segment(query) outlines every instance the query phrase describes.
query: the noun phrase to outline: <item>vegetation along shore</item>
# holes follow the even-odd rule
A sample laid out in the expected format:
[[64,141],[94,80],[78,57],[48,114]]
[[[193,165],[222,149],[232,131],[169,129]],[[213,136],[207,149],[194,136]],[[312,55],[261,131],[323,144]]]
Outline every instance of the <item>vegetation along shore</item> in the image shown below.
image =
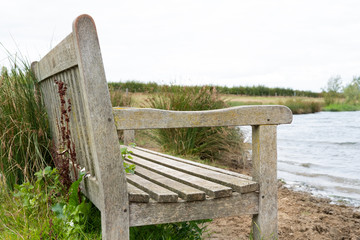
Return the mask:
[[[79,179],[65,188],[63,174],[67,172],[66,165],[56,162],[58,154],[53,150],[48,123],[37,82],[26,63],[14,63],[11,69],[2,68],[0,78],[0,239],[101,239],[101,226],[100,213],[92,203],[79,193],[78,188],[85,174],[80,174]],[[259,97],[254,93],[249,97],[243,96],[241,91],[234,93],[235,89],[215,87],[197,87],[161,86],[160,90],[154,87],[142,92],[124,88],[113,84],[109,84],[113,106],[122,106],[151,107],[176,110],[198,110],[213,109],[246,104],[288,104],[299,105],[299,102],[313,102],[322,107],[324,103],[324,97],[319,94],[312,95],[308,92],[271,90],[264,87],[254,87],[253,91],[258,91]],[[279,234],[281,239],[359,239],[360,219],[359,209],[338,205],[331,205],[328,200],[319,199],[306,194],[292,191],[279,184]],[[207,163],[242,172],[251,170],[251,164],[246,157],[247,145],[241,132],[235,128],[203,128],[190,130],[142,131],[136,132],[136,144],[161,151],[174,154]],[[210,239],[251,239],[252,235],[249,231],[250,218],[231,218],[190,222],[131,228],[131,239],[171,239],[175,240]],[[316,110],[299,110],[299,113],[312,112]],[[179,144],[168,144],[175,139]],[[124,150],[124,155],[132,154]],[[252,89],[244,88],[247,92]],[[336,99],[343,98],[337,95]]]
[[[306,91],[302,91],[285,88],[269,88],[264,86],[240,87],[209,86],[216,89],[217,93],[222,96],[222,99],[227,102],[229,106],[252,105],[279,104],[288,106],[294,114],[300,114],[313,113],[321,111],[360,111],[360,82],[359,78],[355,78],[350,84],[343,86],[339,82],[339,78],[331,78],[326,86],[321,93]],[[131,105],[137,107],[141,107],[141,102],[148,96],[164,92],[175,92],[184,87],[179,85],[159,85],[155,83],[143,83],[135,81],[128,81],[121,83],[109,83],[109,88],[114,95],[123,96],[127,96],[127,104],[129,105],[130,98],[134,98]],[[199,91],[203,86],[186,86],[186,88],[190,88]]]

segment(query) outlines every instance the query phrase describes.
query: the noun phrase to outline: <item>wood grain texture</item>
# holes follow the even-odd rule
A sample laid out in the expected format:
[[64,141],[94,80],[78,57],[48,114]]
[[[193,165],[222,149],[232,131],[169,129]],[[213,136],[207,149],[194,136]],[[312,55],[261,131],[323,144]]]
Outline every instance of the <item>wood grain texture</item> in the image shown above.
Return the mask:
[[61,42],[44,57],[41,60],[36,66],[31,66],[37,78],[40,82],[46,79],[51,76],[77,65],[77,58],[74,49],[74,44],[73,37],[72,32]]
[[260,184],[259,199],[259,213],[253,216],[253,225],[254,239],[258,240],[263,239],[278,239],[278,231],[277,224],[278,226],[277,203],[277,151],[276,126],[253,126],[252,131],[252,141],[253,145],[252,150],[253,174],[253,179]]
[[137,175],[138,175],[165,188],[166,188],[178,194],[183,200],[188,201],[194,201],[205,200],[205,194],[204,192],[185,184],[179,182],[164,176],[151,171],[144,168],[140,166],[137,166],[135,170]]
[[124,139],[124,143],[125,145],[129,145],[133,143],[135,143],[135,131],[133,130],[124,130],[123,133]]
[[[252,177],[247,175],[242,174],[235,172],[220,168],[211,166],[209,165],[203,164],[193,161],[181,158],[166,154],[158,152],[148,149],[142,148],[137,146],[136,149],[139,151],[141,151],[149,153],[171,159],[181,162],[191,165],[197,166],[202,168],[207,169],[218,172],[237,177],[248,180],[252,180]],[[135,148],[129,147],[128,148],[129,150],[133,150]]]
[[274,105],[264,106],[242,106],[223,109],[203,111],[171,111],[155,109],[141,108],[113,108],[115,123],[118,130],[135,129],[174,128],[201,127],[224,126],[264,125],[268,125],[287,124],[292,122],[292,113],[290,109],[284,106],[278,106]]
[[148,203],[150,198],[149,194],[148,194],[140,189],[129,183],[127,183],[127,188],[129,197],[129,201],[131,202],[135,202]]
[[83,90],[84,110],[89,136],[89,144],[94,161],[96,162],[95,167],[99,169],[99,175],[98,177],[100,189],[100,197],[102,201],[101,211],[102,235],[103,239],[129,239],[129,215],[128,196],[126,182],[120,148],[118,141],[106,78],[95,24],[92,18],[87,15],[80,15],[73,23],[73,35],[76,55],[78,60],[80,79],[79,87]]
[[133,155],[133,159],[126,159],[130,162],[136,165],[136,166],[140,166],[167,177],[180,182],[201,190],[205,192],[209,196],[213,198],[229,197],[232,193],[232,189],[229,187],[213,182],[197,177],[196,176],[179,171],[143,159]]
[[[135,203],[130,203],[130,226],[140,226],[144,225],[168,223],[204,219],[210,219],[219,218],[227,216],[238,216],[247,214],[249,215],[258,213],[258,193],[254,192],[252,193],[240,194],[234,193],[231,197],[227,198],[209,199],[204,201],[182,202],[161,204],[155,202],[151,202],[147,204]],[[225,235],[223,239],[227,239]]]
[[158,202],[162,203],[177,202],[178,198],[177,194],[161,186],[154,183],[153,182],[139,176],[140,175],[134,175],[130,174],[128,175],[127,176],[127,181],[138,188],[146,192],[154,199]]
[[233,176],[216,171],[213,171],[206,168],[202,168],[201,166],[197,166],[185,163],[181,161],[178,161],[143,151],[139,151],[135,148],[131,148],[133,154],[142,158],[166,167],[177,170],[181,172],[196,176],[200,178],[208,180],[226,186],[231,187],[235,191],[241,193],[245,193],[255,191],[259,189],[258,183],[253,181]]

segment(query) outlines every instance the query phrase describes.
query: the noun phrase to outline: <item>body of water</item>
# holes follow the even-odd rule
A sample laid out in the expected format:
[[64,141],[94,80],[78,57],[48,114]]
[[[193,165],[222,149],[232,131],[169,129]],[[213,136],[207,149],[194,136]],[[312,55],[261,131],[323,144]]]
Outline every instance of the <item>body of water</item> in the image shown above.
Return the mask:
[[283,179],[290,188],[312,192],[315,195],[329,197],[335,202],[342,203],[344,202],[356,206],[360,206],[360,111],[356,112],[322,112],[314,114],[298,115],[294,115],[294,119],[292,125],[280,125],[278,128],[278,178]]

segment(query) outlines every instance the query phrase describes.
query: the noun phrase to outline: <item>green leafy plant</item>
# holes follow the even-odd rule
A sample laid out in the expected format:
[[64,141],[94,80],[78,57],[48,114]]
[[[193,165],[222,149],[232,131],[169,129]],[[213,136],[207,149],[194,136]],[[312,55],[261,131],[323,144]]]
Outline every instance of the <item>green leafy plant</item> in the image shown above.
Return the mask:
[[14,197],[18,198],[21,201],[23,208],[27,210],[27,213],[31,214],[34,209],[43,205],[47,206],[52,204],[57,198],[57,194],[54,193],[60,193],[63,189],[60,187],[59,176],[57,173],[56,169],[52,169],[48,166],[43,170],[36,172],[35,175],[37,179],[34,184],[29,183],[31,182],[26,182],[20,185],[15,185],[15,190]]
[[[134,164],[130,164],[124,161],[127,157],[127,159],[132,159],[134,158],[130,155],[134,153],[126,148],[128,147],[122,147],[121,149],[121,153],[123,161],[123,165],[126,173],[130,173],[134,175],[136,166]],[[135,146],[135,144],[130,144],[130,146]]]
[[64,228],[64,236],[66,239],[75,238],[81,239],[90,228],[95,228],[96,230],[96,225],[93,224],[96,218],[99,225],[101,221],[99,212],[95,217],[92,213],[94,207],[91,202],[89,202],[83,195],[79,200],[78,190],[79,192],[79,186],[85,176],[85,172],[80,172],[80,176],[77,180],[73,182],[69,189],[68,197],[68,201],[59,202],[52,206],[51,210],[54,212],[58,220],[62,221]]
[[[37,179],[34,184],[27,182],[15,186],[15,191],[13,195],[15,204],[19,203],[21,211],[24,213],[13,221],[19,225],[19,217],[23,218],[23,235],[27,236],[38,236],[34,239],[42,239],[44,237],[53,236],[45,239],[86,239],[91,236],[99,240],[101,229],[101,219],[99,210],[83,196],[79,199],[78,194],[79,186],[86,174],[81,172],[78,180],[74,182],[69,189],[68,193],[64,192],[64,188],[59,180],[59,174],[57,170],[47,166],[45,169],[35,173]],[[7,216],[2,216],[2,218],[10,218]]]

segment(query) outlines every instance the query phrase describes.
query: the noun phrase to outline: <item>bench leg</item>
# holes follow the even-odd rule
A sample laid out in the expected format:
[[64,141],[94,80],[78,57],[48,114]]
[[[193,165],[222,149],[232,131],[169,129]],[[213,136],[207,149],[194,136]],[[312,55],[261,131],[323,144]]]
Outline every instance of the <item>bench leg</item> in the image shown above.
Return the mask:
[[103,240],[129,240],[129,218],[128,214],[121,211],[114,210],[110,212],[105,210],[101,212],[102,237]]
[[278,239],[278,231],[277,227],[278,223],[277,206],[277,153],[276,126],[272,125],[263,125],[259,126],[253,126],[252,131],[252,145],[253,179],[260,183],[259,202],[259,214],[253,216],[253,229],[254,239],[256,240],[265,239],[263,240],[272,239]]
[[135,143],[135,130],[124,130],[124,145],[128,145],[132,143]]

